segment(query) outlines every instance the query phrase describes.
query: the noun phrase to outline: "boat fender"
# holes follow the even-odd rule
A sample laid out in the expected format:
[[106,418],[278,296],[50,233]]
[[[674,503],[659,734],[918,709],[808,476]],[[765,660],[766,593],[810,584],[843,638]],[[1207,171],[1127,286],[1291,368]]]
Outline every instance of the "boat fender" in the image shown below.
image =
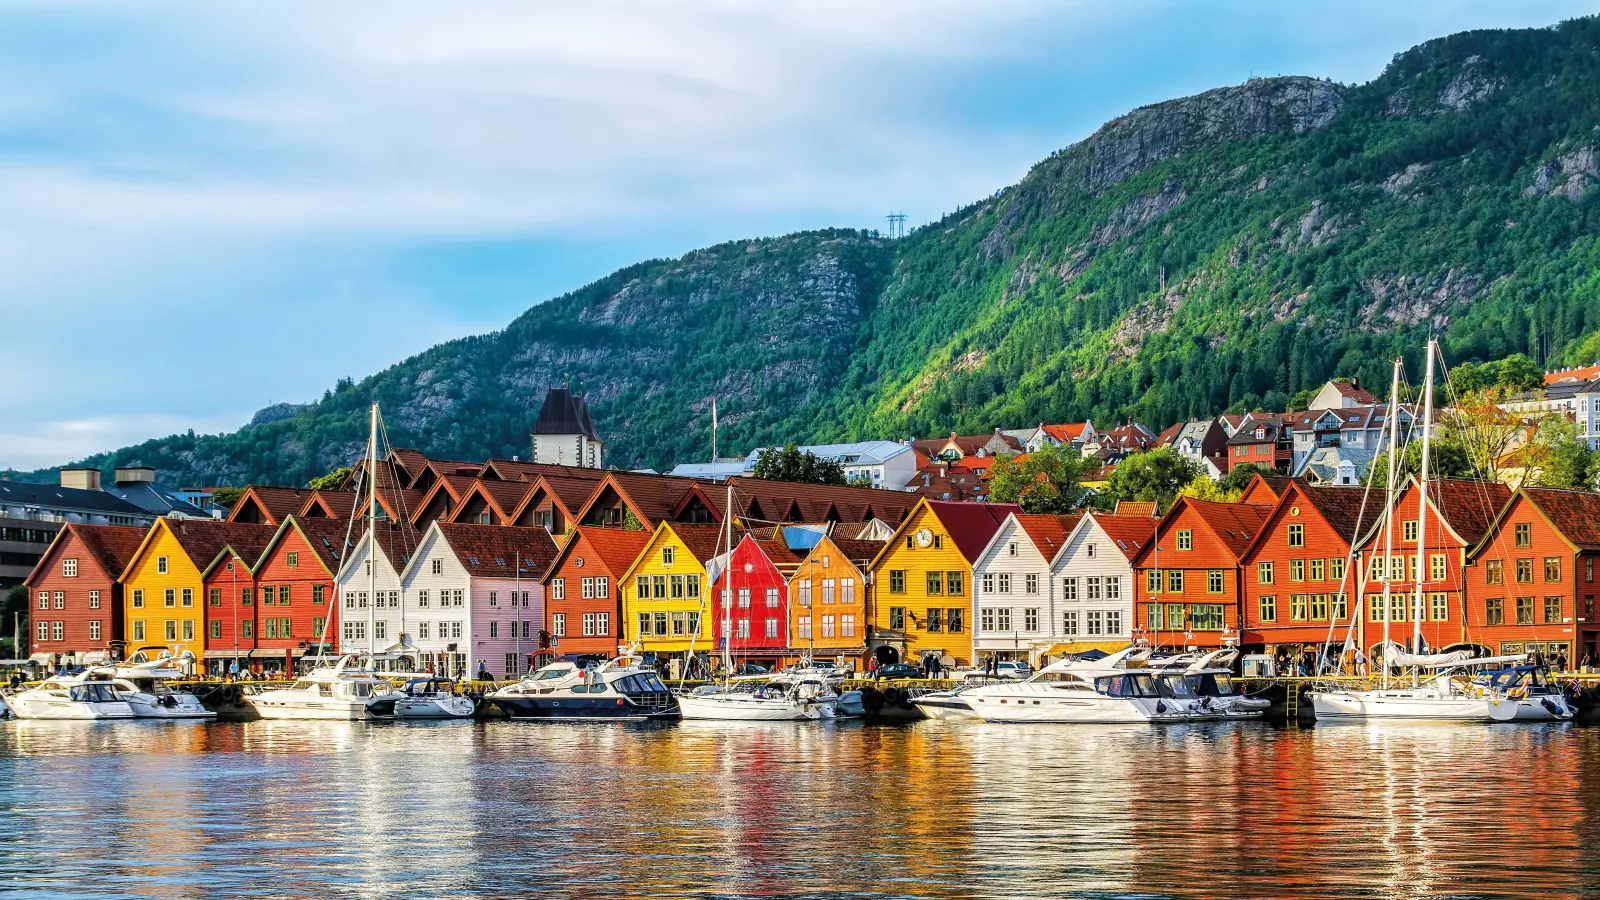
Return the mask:
[[1163,714],[1169,710],[1164,700],[1158,700],[1156,708],[1156,713]]
[[1541,698],[1540,704],[1551,714],[1558,717],[1562,715],[1562,711],[1550,697]]
[[176,707],[177,704],[175,699],[171,694],[162,696],[161,701],[160,700],[162,706],[170,709]]

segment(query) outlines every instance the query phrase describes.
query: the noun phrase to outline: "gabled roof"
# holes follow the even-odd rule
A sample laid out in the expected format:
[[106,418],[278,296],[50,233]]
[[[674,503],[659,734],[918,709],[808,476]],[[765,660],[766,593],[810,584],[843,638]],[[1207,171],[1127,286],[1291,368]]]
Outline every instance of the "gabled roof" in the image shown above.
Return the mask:
[[[861,522],[873,517],[896,525],[905,518],[915,506],[918,498],[905,492],[870,488],[777,481],[738,476],[728,478],[742,513],[751,508],[744,498],[752,498],[760,502],[764,517],[776,521],[780,508],[787,509],[791,503],[797,506],[801,521],[816,522],[829,521],[831,510],[840,521]],[[725,502],[725,493],[714,488],[707,488],[706,492],[717,503]]]
[[266,561],[292,530],[296,531],[315,554],[318,562],[330,576],[334,576],[341,566],[347,537],[353,542],[357,536],[349,534],[348,522],[324,518],[307,518],[292,514],[279,526],[271,539],[254,561],[245,557],[249,570],[253,571]]
[[1156,443],[1160,446],[1171,446],[1175,444],[1180,435],[1187,426],[1187,423],[1180,422],[1169,426],[1158,434]]
[[542,577],[547,577],[558,568],[580,542],[579,537],[598,556],[610,574],[620,578],[631,566],[652,540],[652,532],[593,526],[580,526],[560,549]]
[[1544,385],[1552,385],[1560,383],[1581,382],[1590,382],[1600,377],[1600,362],[1590,365],[1558,370],[1544,373],[1543,380]]
[[609,470],[576,515],[581,522],[604,494],[607,487],[615,491],[623,503],[646,528],[653,529],[661,522],[670,520],[674,510],[692,485],[702,483],[696,480],[669,476]]
[[1522,491],[1558,532],[1579,550],[1600,550],[1600,494],[1586,490],[1568,490],[1548,488],[1526,488]]
[[509,579],[520,577],[532,581],[541,578],[558,554],[558,548],[544,528],[436,522],[431,527],[440,534],[470,576]]
[[[717,556],[722,529],[720,525],[679,523],[664,523],[664,527],[674,533],[686,549],[703,565]],[[744,533],[736,529],[733,534],[732,544],[736,547]]]
[[584,395],[574,393],[567,387],[550,387],[532,428],[532,435],[556,435],[579,434],[597,442],[599,438]]
[[354,510],[358,497],[355,492],[342,490],[320,490],[311,492],[296,514],[301,516],[312,517],[322,516],[327,518],[342,520],[350,518]]
[[1240,503],[1255,505],[1274,506],[1281,499],[1292,480],[1287,476],[1272,474],[1265,474],[1258,472],[1244,488],[1238,501]]
[[421,473],[428,463],[426,455],[419,450],[410,448],[391,448],[387,458],[391,462],[400,466],[405,471],[404,486],[408,487]]
[[1019,513],[1012,515],[1019,527],[1023,531],[1046,561],[1052,561],[1066,545],[1067,539],[1076,526],[1082,514],[1065,515],[1030,514]]
[[1158,502],[1152,501],[1118,500],[1113,512],[1115,516],[1130,517],[1155,518],[1159,516]]
[[1342,397],[1355,400],[1362,404],[1378,404],[1378,398],[1368,391],[1349,381],[1341,379],[1334,379],[1327,383],[1333,387]]
[[1291,480],[1281,495],[1278,503],[1270,509],[1256,537],[1246,551],[1246,556],[1259,546],[1275,523],[1290,515],[1303,504],[1312,508],[1347,546],[1354,544],[1364,531],[1383,514],[1382,492],[1369,495],[1363,486],[1313,486],[1298,480]]
[[[1428,480],[1428,497],[1430,512],[1438,517],[1449,531],[1468,548],[1476,546],[1485,538],[1494,522],[1501,514],[1511,499],[1511,491],[1506,485],[1496,482],[1441,478]],[[1409,493],[1421,485],[1414,474],[1408,477],[1404,490],[1396,498],[1396,508]],[[1381,535],[1382,518],[1381,513],[1362,539],[1363,545]]]
[[1021,507],[1015,504],[985,503],[965,503],[924,499],[919,502],[925,503],[949,535],[968,563],[975,562],[982,553],[993,536],[1009,515],[1021,513]]
[[237,522],[253,508],[261,518],[260,524],[279,525],[288,517],[299,511],[309,498],[311,491],[307,489],[262,485],[249,485],[230,510],[226,521]]
[[841,554],[859,568],[865,568],[885,546],[885,542],[877,541],[830,537],[824,538],[839,550]]
[[476,479],[467,476],[455,475],[448,475],[438,477],[419,503],[416,509],[412,511],[411,519],[415,523],[419,523],[422,512],[441,500],[441,494],[444,504],[444,513],[438,518],[447,518],[459,508],[460,502],[471,490]]
[[[1269,442],[1275,443],[1284,439],[1286,425],[1283,415],[1252,413],[1227,441],[1231,445],[1244,445]],[[1262,430],[1263,436],[1258,439],[1255,435],[1258,428]]]
[[62,527],[25,581],[29,586],[38,582],[54,564],[53,559],[55,552],[64,545],[69,537],[75,536],[99,567],[114,579],[118,578],[140,548],[149,529],[145,526],[121,526],[68,523]]
[[603,479],[604,472],[597,470],[582,470],[593,473],[593,477],[579,477],[567,475],[537,475],[527,480],[531,487],[511,514],[513,522],[521,521],[528,507],[542,496],[549,496],[554,504],[569,521],[575,519],[577,511],[582,509]]
[[[421,542],[422,535],[411,523],[394,520],[380,520],[377,525],[377,547],[397,573],[404,571],[410,563]],[[355,540],[358,545],[365,537],[364,533]]]
[[1081,423],[1057,424],[1040,424],[1039,428],[1056,441],[1063,444],[1069,444],[1082,438],[1090,422],[1085,421]]
[[1131,561],[1153,538],[1159,520],[1153,517],[1141,516],[1124,516],[1095,512],[1089,514],[1097,526],[1106,533],[1120,551]]
[[512,513],[519,508],[525,497],[532,493],[535,485],[521,481],[514,482],[478,479],[473,482],[452,510],[449,521],[458,524],[465,524],[461,518],[474,497],[482,499],[497,519],[493,524],[512,521]]
[[118,579],[124,581],[132,575],[132,569],[141,557],[153,543],[157,534],[163,529],[170,533],[198,571],[205,573],[226,548],[230,548],[244,560],[255,560],[277,531],[277,527],[263,524],[229,523],[206,519],[162,518],[146,532],[138,550],[128,561]]
[[[1166,533],[1171,524],[1177,521],[1185,510],[1192,509],[1196,514],[1194,518],[1219,541],[1237,563],[1262,529],[1271,510],[1267,507],[1248,504],[1207,501],[1181,495],[1174,505],[1160,521],[1158,534]],[[1138,552],[1141,559],[1158,542],[1153,541]]]

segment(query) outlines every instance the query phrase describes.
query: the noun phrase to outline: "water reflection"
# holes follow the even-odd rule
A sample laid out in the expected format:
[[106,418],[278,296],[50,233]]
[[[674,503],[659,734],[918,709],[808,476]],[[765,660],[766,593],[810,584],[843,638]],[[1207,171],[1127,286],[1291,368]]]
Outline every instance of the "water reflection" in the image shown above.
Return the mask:
[[926,724],[905,728],[783,723],[628,725],[280,722],[233,724],[14,722],[0,726],[1,891],[70,897],[649,895],[992,897],[1041,896],[1581,896],[1597,874],[1595,765],[1600,759],[1600,732],[1565,727],[1344,726],[1285,732],[1257,724],[1219,723],[1159,729]]

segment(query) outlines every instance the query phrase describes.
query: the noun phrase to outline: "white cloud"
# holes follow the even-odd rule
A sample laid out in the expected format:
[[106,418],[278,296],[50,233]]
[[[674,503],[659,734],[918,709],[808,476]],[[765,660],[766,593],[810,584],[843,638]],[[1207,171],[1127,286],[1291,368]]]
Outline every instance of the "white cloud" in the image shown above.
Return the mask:
[[250,413],[204,417],[160,415],[101,416],[92,418],[46,421],[34,424],[26,433],[0,433],[0,469],[30,470],[58,464],[113,448],[141,442],[155,436],[184,432],[193,427],[197,433],[220,433],[233,430],[248,422]]

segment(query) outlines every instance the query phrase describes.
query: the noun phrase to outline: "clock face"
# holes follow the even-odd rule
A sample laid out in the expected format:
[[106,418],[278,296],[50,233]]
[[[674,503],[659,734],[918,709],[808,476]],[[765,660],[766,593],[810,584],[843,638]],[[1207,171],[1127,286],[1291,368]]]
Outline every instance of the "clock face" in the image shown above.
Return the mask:
[[931,530],[927,528],[922,528],[916,532],[915,539],[917,546],[926,548],[931,545],[933,536]]

